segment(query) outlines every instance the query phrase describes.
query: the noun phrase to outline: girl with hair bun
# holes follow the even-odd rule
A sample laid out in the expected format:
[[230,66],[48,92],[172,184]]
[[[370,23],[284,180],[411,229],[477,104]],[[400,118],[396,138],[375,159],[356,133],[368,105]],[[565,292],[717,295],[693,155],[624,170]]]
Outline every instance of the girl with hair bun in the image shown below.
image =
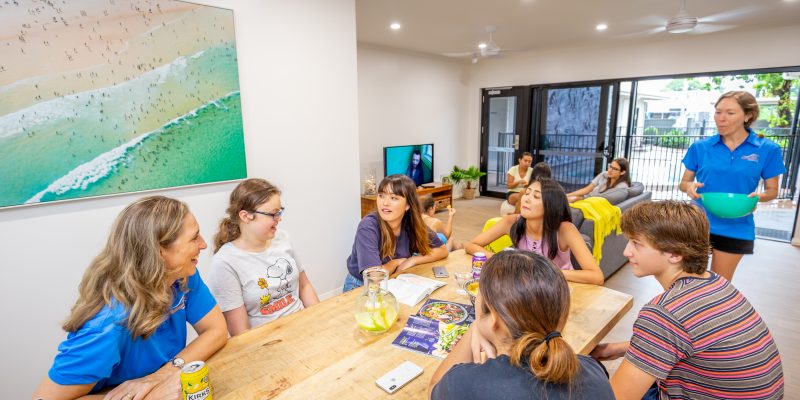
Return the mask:
[[288,233],[277,228],[285,209],[281,205],[280,190],[266,180],[253,178],[241,182],[231,193],[229,205],[215,237],[215,253],[212,259],[212,269],[209,285],[223,312],[230,335],[234,336],[288,314],[296,312],[319,302],[316,292],[297,257],[290,242]]
[[[479,294],[476,299],[476,320],[436,371],[429,385],[430,398],[435,399],[497,399],[501,390],[503,399],[614,399],[606,374],[601,365],[590,357],[576,354],[561,335],[569,313],[570,295],[567,283],[564,277],[549,260],[540,255],[525,251],[505,251],[495,255],[484,264],[481,274]],[[484,350],[489,358],[480,364],[480,347]]]

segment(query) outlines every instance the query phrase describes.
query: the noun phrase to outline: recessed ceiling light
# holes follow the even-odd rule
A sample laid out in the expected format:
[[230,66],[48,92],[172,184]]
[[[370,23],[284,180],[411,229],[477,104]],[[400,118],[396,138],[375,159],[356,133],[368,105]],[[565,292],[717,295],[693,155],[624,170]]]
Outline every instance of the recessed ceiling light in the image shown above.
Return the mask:
[[478,48],[483,49],[485,49],[487,46],[487,44],[483,42],[482,42],[478,44]]
[[403,27],[402,26],[399,22],[394,22],[390,24],[390,29],[391,29],[395,31],[399,30]]
[[596,25],[596,30],[601,31],[603,31],[607,29],[609,27],[605,24],[603,23]]

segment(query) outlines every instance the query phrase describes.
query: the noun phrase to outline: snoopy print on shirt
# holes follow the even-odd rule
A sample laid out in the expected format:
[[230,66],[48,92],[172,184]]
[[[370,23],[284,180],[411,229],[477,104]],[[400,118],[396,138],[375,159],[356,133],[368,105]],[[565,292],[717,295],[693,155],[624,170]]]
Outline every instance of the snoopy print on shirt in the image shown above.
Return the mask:
[[260,298],[261,306],[260,311],[262,315],[269,315],[281,310],[295,301],[291,292],[287,278],[291,275],[293,271],[291,263],[284,258],[278,258],[275,263],[266,268],[266,276],[259,279],[258,286],[265,290],[265,294]]

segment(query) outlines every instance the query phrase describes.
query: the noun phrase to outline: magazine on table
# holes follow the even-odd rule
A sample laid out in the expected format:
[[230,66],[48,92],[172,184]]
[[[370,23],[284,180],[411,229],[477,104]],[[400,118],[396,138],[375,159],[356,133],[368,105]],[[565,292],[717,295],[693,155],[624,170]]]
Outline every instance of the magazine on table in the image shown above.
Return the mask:
[[467,330],[470,324],[474,319],[474,308],[470,305],[435,299],[429,299],[420,309],[417,315],[410,316],[405,326],[393,342],[395,346],[440,358],[444,358]]

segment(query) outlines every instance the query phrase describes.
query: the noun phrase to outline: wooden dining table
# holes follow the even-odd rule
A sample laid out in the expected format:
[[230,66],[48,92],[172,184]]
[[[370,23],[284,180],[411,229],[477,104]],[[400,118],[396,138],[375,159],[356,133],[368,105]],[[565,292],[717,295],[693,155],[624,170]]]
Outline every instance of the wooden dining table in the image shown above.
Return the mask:
[[[258,399],[425,399],[431,376],[440,363],[440,359],[396,347],[392,343],[404,326],[410,315],[416,314],[423,301],[413,307],[401,304],[398,319],[388,332],[376,335],[364,333],[358,329],[354,318],[354,303],[362,288],[341,294],[299,312],[289,315],[230,339],[225,347],[208,360],[214,400]],[[577,353],[588,354],[632,306],[632,296],[601,286],[571,283],[571,306],[569,318],[561,334]],[[468,271],[471,267],[471,256],[460,250],[450,253],[449,258],[433,263],[420,265],[402,272],[433,278],[432,265],[445,265],[451,277],[439,279],[447,284],[434,291],[430,298],[452,301],[469,304],[467,295],[460,293],[453,277],[456,271]],[[424,373],[391,396],[374,384],[376,379],[408,359],[424,369]]]

